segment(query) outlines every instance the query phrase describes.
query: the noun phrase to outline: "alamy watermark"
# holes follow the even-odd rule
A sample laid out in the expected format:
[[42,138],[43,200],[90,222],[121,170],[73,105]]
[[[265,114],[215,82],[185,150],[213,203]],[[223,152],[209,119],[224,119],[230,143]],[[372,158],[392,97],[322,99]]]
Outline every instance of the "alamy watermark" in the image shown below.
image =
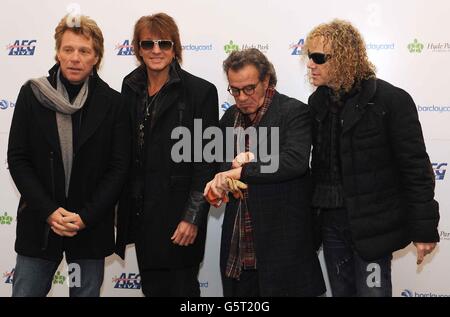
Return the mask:
[[81,6],[77,3],[72,3],[68,5],[66,10],[68,13],[66,20],[66,23],[68,27],[72,28],[77,27],[78,29],[81,25]]
[[[226,127],[225,132],[217,127],[209,127],[203,130],[202,119],[195,119],[193,132],[186,127],[181,126],[174,129],[171,134],[171,140],[179,140],[173,146],[171,150],[171,158],[175,163],[188,162],[193,162],[197,163],[204,162],[210,163],[215,162],[232,162],[235,157],[235,153],[249,152],[253,153],[255,158],[252,162],[260,162],[260,173],[274,173],[278,170],[280,157],[279,152],[280,144],[279,127],[250,127],[246,129],[240,128]],[[248,151],[246,151],[246,142],[248,145]]]

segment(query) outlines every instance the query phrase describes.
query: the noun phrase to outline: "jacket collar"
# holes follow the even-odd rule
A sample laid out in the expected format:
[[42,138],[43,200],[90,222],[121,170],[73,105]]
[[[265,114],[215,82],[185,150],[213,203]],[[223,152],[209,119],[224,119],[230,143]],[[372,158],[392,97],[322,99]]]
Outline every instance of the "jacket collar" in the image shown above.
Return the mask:
[[376,77],[361,81],[361,89],[359,93],[352,97],[347,100],[344,107],[342,116],[343,122],[343,133],[351,129],[361,118],[376,93],[377,83]]
[[[351,128],[361,117],[375,95],[377,88],[377,78],[371,78],[360,82],[361,89],[358,93],[347,100],[344,107],[342,116],[343,120],[343,132],[345,132]],[[315,113],[314,116],[318,121],[322,121],[328,113],[330,105],[331,89],[325,86],[319,86],[314,94],[310,96],[310,104]]]
[[[147,69],[144,63],[138,67],[129,74],[124,78],[124,85],[126,85],[136,93],[140,95],[147,92]],[[179,64],[175,59],[169,66],[169,82],[165,85],[170,85],[170,84],[182,81],[181,68]]]

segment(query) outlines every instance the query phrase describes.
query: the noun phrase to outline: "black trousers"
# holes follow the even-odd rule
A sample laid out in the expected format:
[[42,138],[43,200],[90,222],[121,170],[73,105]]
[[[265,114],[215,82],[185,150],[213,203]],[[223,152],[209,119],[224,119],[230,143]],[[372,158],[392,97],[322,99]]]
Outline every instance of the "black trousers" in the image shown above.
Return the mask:
[[146,297],[200,297],[200,289],[198,279],[199,266],[175,269],[158,269],[140,270],[142,291]]
[[258,270],[242,270],[239,280],[225,277],[226,276],[222,275],[223,291],[224,297],[260,297],[259,281],[258,274]]

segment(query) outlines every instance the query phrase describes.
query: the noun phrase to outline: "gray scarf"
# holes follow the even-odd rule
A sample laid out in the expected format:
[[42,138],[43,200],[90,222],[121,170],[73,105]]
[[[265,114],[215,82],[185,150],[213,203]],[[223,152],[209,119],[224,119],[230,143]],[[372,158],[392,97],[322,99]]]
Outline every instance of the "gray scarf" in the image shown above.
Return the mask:
[[72,104],[70,102],[68,93],[65,87],[60,80],[60,68],[57,74],[57,87],[55,90],[46,77],[39,78],[30,80],[31,87],[34,94],[38,101],[45,107],[56,112],[56,118],[60,145],[65,175],[65,193],[67,198],[69,187],[73,160],[73,142],[72,119],[71,115],[83,107],[88,97],[88,92],[89,76],[84,83],[79,93]]

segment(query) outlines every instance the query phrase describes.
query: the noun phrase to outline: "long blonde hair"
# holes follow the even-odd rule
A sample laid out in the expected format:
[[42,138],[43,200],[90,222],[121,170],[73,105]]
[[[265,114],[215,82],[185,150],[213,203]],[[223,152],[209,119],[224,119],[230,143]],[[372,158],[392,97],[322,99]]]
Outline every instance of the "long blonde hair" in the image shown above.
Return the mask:
[[331,57],[328,62],[331,81],[329,86],[336,90],[343,90],[347,92],[352,88],[355,82],[360,82],[361,80],[375,77],[376,68],[369,60],[367,55],[366,46],[362,36],[359,32],[350,22],[342,20],[336,19],[329,23],[321,24],[314,28],[308,35],[303,49],[303,53],[306,59],[312,41],[318,38],[323,38],[324,42],[324,46],[329,46]]

